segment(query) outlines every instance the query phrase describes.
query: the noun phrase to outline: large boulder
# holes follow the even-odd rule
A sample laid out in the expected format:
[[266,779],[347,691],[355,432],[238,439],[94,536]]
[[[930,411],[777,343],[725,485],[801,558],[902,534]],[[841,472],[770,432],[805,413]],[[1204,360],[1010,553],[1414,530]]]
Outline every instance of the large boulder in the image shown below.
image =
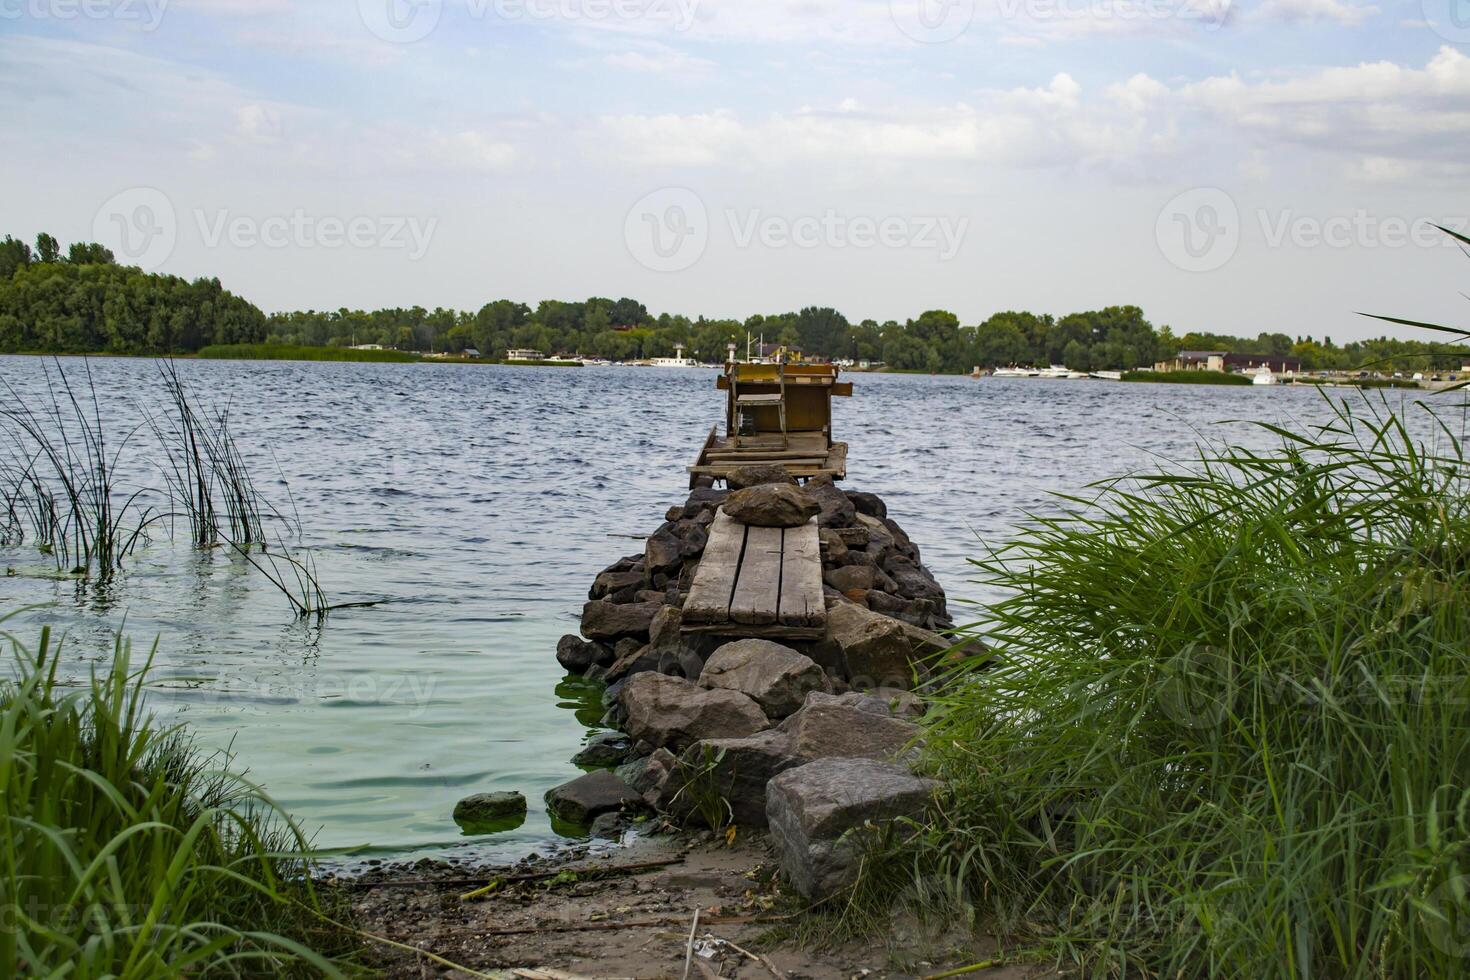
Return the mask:
[[839,647],[846,664],[849,678],[855,688],[912,688],[914,679],[915,665],[947,648],[950,643],[943,637],[844,600],[838,600],[829,605],[827,642]]
[[808,695],[804,706],[835,704],[852,706],[874,714],[907,720],[919,719],[924,713],[925,707],[921,699],[911,691],[900,689],[881,689],[870,692],[852,691],[840,694],[814,692]]
[[805,488],[806,492],[819,506],[818,522],[821,527],[839,528],[850,527],[856,522],[856,511],[854,505],[842,491],[836,488],[830,476],[818,476],[809,481]]
[[678,569],[683,563],[685,542],[673,530],[670,525],[664,525],[646,540],[644,564],[650,578],[657,573],[666,573]]
[[749,464],[733,468],[727,472],[726,481],[731,491],[767,484],[795,484],[795,480],[791,477],[783,464],[771,462]]
[[846,491],[846,495],[853,504],[857,512],[881,519],[887,516],[886,505],[882,499],[875,494],[857,491]]
[[641,644],[617,658],[600,678],[611,685],[637,674],[659,670],[661,659],[659,652],[650,644]]
[[868,831],[897,818],[920,818],[939,784],[916,777],[901,766],[869,759],[826,758],[783,771],[767,784],[767,819],[783,872],[800,894],[815,899],[830,896],[850,883],[864,854]]
[[667,809],[663,789],[679,765],[677,757],[666,749],[661,747],[653,750],[650,754],[635,759],[616,768],[614,772],[634,788],[651,808]]
[[912,599],[927,599],[936,601],[942,609],[945,599],[945,592],[927,570],[901,555],[896,554],[890,556],[882,567],[895,584],[897,594]]
[[739,738],[704,739],[694,743],[681,754],[678,775],[663,787],[662,796],[665,808],[684,816],[697,811],[699,799],[711,794],[728,805],[730,819],[743,826],[762,827],[766,824],[766,785],[772,777],[805,761],[792,753],[789,736],[782,732],[770,730]]
[[642,798],[621,778],[610,771],[602,770],[578,777],[546,792],[545,799],[548,811],[556,818],[572,824],[586,825],[601,814],[619,810],[626,804],[642,804]]
[[627,602],[643,585],[645,578],[642,563],[628,570],[612,571],[604,571],[597,576],[589,592],[589,599],[594,600],[608,598],[615,602]]
[[632,675],[620,693],[620,701],[627,714],[625,729],[634,739],[677,751],[702,738],[737,737],[751,734],[769,727],[769,720],[753,699],[736,691],[702,688],[687,679],[648,672]]
[[823,574],[823,581],[838,591],[845,594],[855,590],[868,591],[875,587],[876,568],[869,565],[849,565],[826,570]]
[[762,484],[732,492],[723,505],[723,512],[735,521],[746,525],[783,528],[803,525],[819,513],[820,507],[803,489],[790,484]]
[[613,651],[603,643],[585,640],[573,633],[562,637],[558,642],[556,656],[562,667],[570,673],[582,674],[592,665],[609,666],[614,660]]
[[655,669],[662,673],[697,680],[704,666],[705,656],[713,647],[712,639],[693,634],[685,634],[682,630],[682,613],[679,607],[667,604],[654,617],[650,625],[650,648],[656,659]]
[[728,491],[715,489],[708,487],[697,487],[691,491],[683,507],[683,519],[694,519],[705,513],[711,513],[728,497]]
[[869,706],[814,694],[803,707],[785,720],[778,729],[789,737],[791,754],[807,759],[837,757],[887,759],[896,759],[917,739],[920,730],[917,725],[882,712],[868,710]]
[[624,733],[613,731],[599,732],[592,736],[583,748],[572,757],[572,763],[583,768],[610,768],[625,762],[631,751],[631,741]]
[[521,793],[512,791],[475,794],[460,800],[454,807],[453,819],[465,831],[472,834],[501,832],[518,828],[524,821],[527,811],[527,801]]
[[826,673],[810,658],[778,643],[761,639],[743,639],[720,646],[704,665],[698,679],[701,687],[738,691],[753,699],[770,719],[784,718],[801,708],[809,692],[829,690]]
[[645,602],[618,604],[604,600],[588,601],[584,604],[581,622],[581,634],[591,640],[616,640],[624,637],[646,635],[653,617],[662,604],[657,602]]

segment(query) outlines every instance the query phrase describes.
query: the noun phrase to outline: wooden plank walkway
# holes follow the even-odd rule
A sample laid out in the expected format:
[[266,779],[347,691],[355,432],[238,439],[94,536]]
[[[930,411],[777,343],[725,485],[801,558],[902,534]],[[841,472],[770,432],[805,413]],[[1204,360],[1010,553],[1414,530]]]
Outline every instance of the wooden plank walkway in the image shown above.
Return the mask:
[[682,612],[684,630],[735,636],[783,637],[793,639],[817,639],[825,635],[826,613],[822,584],[817,523],[814,519],[804,526],[784,529],[747,526],[736,522],[720,510],[710,528],[709,539]]

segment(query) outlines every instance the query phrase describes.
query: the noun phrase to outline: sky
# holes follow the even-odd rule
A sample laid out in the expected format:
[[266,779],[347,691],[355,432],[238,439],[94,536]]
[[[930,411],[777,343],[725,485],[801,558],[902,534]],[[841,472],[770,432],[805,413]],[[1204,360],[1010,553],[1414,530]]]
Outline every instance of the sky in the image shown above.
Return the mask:
[[635,296],[653,311],[735,318],[820,305],[879,322],[947,308],[969,325],[1007,308],[1056,313],[1136,303],[1157,326],[1250,335],[1266,330],[1344,340],[1385,332],[1355,310],[1462,324],[1470,260],[1429,223],[1470,232],[1470,0],[419,0],[0,0],[1,233],[104,241],[123,261],[186,277],[210,276],[269,311],[423,305],[474,310],[489,300]]

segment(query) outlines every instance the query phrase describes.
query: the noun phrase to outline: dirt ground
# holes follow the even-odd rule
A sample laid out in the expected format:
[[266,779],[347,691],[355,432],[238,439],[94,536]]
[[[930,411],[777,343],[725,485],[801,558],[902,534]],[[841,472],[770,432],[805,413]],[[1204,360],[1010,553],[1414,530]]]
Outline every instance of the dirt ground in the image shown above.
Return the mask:
[[[352,892],[360,929],[411,948],[374,944],[372,964],[386,976],[400,978],[493,976],[529,980],[569,980],[573,978],[804,978],[822,980],[929,976],[996,958],[995,946],[967,939],[963,944],[897,917],[887,935],[825,949],[806,949],[790,936],[792,902],[782,896],[765,840],[757,837],[726,846],[724,841],[670,835],[639,838],[614,849],[573,848],[548,858],[534,857],[513,867],[471,868],[428,862],[385,866],[342,882]],[[1015,980],[1034,975],[1028,967],[998,966],[963,974],[981,980]],[[481,897],[461,898],[493,881],[496,886]]]

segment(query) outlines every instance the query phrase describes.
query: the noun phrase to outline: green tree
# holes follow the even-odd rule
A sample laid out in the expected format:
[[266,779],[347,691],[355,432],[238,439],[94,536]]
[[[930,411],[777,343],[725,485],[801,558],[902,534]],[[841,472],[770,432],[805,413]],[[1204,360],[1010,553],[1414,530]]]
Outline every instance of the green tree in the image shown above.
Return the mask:
[[48,233],[42,232],[37,235],[36,242],[36,253],[37,261],[49,263],[60,261],[60,246],[57,240]]

